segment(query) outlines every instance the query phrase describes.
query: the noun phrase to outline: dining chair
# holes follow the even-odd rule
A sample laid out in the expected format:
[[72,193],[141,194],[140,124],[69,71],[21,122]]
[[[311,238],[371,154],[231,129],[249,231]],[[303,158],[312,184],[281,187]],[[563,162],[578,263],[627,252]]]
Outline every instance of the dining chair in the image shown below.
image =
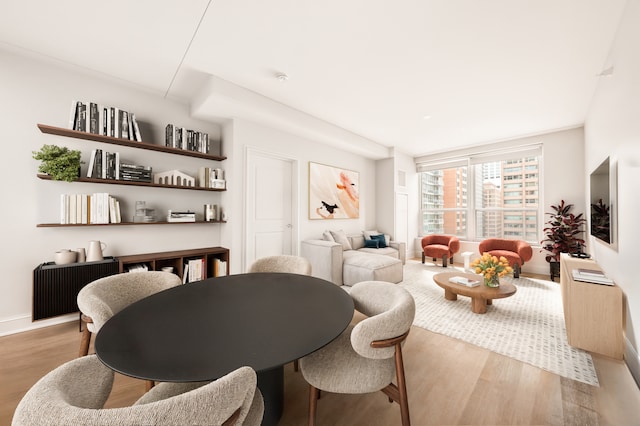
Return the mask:
[[[400,403],[402,426],[410,426],[410,420],[402,352],[402,345],[407,337],[415,315],[415,301],[409,292],[396,284],[380,281],[364,281],[354,285],[350,293],[356,310],[366,317],[356,324],[352,324],[336,339],[324,347],[300,360],[300,368],[303,376],[310,386],[308,419],[310,426],[315,425],[318,395],[320,391],[336,393],[358,394],[375,392],[381,390],[393,401]],[[395,376],[396,384],[392,383]]]
[[77,296],[77,302],[83,324],[83,332],[80,345],[79,356],[84,356],[88,354],[92,334],[97,333],[104,323],[114,315],[130,304],[156,293],[178,285],[182,282],[178,276],[172,273],[157,271],[146,271],[144,272],[132,272],[118,274],[98,279],[88,284],[80,290]]
[[249,367],[241,367],[212,382],[193,384],[160,383],[132,405],[124,407],[107,409],[103,408],[113,386],[114,372],[103,364],[94,354],[69,361],[50,372],[38,381],[23,397],[16,408],[12,422],[12,426],[83,425],[184,425],[190,424],[239,425],[261,425],[265,403],[257,386],[257,377],[255,371]]
[[291,273],[305,275],[311,275],[312,269],[310,262],[305,258],[299,256],[287,255],[276,255],[259,258],[253,263],[249,269],[249,273],[264,272],[274,272]]

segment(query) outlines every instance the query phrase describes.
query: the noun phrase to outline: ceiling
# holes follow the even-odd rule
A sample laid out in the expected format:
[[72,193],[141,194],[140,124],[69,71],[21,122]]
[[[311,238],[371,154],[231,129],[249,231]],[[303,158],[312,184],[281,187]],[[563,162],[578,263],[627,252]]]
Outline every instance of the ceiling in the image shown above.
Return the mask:
[[[142,86],[168,97],[190,103],[193,115],[202,118],[242,118],[257,121],[379,158],[395,150],[414,156],[583,125],[600,73],[611,65],[607,58],[627,0],[220,0],[56,0],[4,0],[0,24],[0,46],[75,65]],[[284,72],[289,80],[281,81],[275,77]]]

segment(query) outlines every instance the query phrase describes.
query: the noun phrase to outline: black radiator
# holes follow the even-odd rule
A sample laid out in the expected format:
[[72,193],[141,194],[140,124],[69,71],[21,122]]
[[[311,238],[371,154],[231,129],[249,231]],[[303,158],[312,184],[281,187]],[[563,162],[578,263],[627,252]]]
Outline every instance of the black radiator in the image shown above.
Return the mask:
[[77,294],[87,284],[97,279],[119,273],[118,259],[111,257],[107,257],[103,261],[57,265],[51,262],[39,265],[33,272],[33,302],[32,317],[33,321],[62,315],[78,311],[77,300]]

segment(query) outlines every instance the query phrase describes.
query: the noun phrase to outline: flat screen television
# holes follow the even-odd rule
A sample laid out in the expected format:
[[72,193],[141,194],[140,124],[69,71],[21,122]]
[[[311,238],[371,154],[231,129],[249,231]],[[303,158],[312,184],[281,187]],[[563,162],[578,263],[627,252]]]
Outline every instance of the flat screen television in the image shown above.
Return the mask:
[[604,243],[613,244],[613,204],[615,200],[615,194],[612,194],[615,187],[615,176],[612,175],[612,169],[608,156],[590,175],[590,234]]

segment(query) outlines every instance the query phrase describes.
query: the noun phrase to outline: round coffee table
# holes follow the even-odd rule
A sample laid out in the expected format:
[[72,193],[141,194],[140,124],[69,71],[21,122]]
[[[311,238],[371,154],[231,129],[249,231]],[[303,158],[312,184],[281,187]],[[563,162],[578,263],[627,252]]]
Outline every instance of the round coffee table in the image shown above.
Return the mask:
[[[468,296],[472,299],[471,309],[473,313],[480,314],[486,313],[487,309],[487,305],[491,305],[493,299],[505,298],[511,296],[516,293],[517,289],[513,284],[507,283],[501,283],[499,287],[495,288],[488,287],[482,282],[482,278],[474,274],[455,272],[450,272],[446,273],[440,273],[433,276],[434,282],[444,289],[444,295],[445,299],[453,301],[457,300],[458,295]],[[481,284],[475,287],[468,287],[464,285],[455,283],[448,281],[453,277],[462,277],[474,280],[480,280]]]

